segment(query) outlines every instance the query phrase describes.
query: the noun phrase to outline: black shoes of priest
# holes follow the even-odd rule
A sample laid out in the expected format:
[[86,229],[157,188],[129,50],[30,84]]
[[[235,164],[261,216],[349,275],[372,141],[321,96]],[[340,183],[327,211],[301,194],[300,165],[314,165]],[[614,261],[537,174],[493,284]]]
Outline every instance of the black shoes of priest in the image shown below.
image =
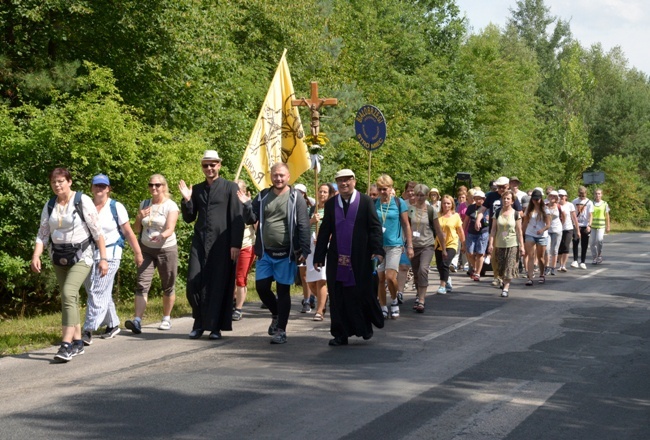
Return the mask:
[[344,337],[334,337],[336,338],[330,340],[329,343],[330,346],[337,346],[348,345],[348,338]]

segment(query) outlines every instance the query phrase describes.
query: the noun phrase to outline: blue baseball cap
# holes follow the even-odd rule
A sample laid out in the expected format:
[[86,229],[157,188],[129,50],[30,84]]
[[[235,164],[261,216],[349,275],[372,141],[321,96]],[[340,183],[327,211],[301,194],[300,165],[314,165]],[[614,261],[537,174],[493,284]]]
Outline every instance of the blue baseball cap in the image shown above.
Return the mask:
[[102,174],[98,174],[93,177],[92,182],[93,185],[101,185],[101,184],[110,186],[110,181],[109,179],[106,175]]

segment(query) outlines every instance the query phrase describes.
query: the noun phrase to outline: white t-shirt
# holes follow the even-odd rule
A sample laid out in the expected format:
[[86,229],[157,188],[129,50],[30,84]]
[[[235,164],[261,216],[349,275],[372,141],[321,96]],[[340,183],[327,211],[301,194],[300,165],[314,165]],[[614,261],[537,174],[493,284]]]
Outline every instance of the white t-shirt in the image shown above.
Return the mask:
[[[172,199],[168,199],[161,204],[152,204],[148,206],[151,208],[150,215],[142,219],[142,233],[141,240],[142,244],[150,248],[168,248],[176,245],[177,243],[175,232],[165,240],[156,242],[152,241],[153,238],[159,235],[164,231],[168,215],[172,212],[179,211],[178,205]],[[144,206],[144,201],[139,205],[141,210]]]
[[556,204],[555,208],[546,207],[545,212],[551,216],[551,222],[550,227],[548,231],[549,233],[558,234],[562,234],[563,226],[560,217],[560,206]]
[[582,201],[580,198],[576,198],[573,202],[574,207],[575,205],[578,224],[581,227],[585,227],[589,225],[589,214],[594,212],[594,207],[592,201],[586,198]]
[[566,203],[562,205],[559,205],[565,215],[564,223],[562,229],[564,231],[569,231],[574,229],[571,213],[576,211],[575,206],[571,203]]
[[[118,226],[113,217],[110,206],[111,201],[110,197],[99,212],[99,219],[105,239],[107,259],[121,259],[122,255],[122,247],[113,244],[117,242],[120,238],[120,234],[118,230]],[[118,218],[119,226],[129,222],[129,219],[127,211],[123,204],[116,202],[117,220]],[[96,250],[94,256],[95,260],[100,259],[99,250]]]

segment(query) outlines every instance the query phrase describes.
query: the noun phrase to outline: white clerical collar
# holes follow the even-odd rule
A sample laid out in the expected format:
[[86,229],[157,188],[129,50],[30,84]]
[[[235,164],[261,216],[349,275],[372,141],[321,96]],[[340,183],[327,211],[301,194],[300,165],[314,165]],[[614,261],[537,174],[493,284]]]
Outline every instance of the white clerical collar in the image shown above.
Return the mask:
[[[357,191],[358,190],[354,189],[352,194],[350,198],[348,203],[350,204],[353,203],[357,195]],[[338,200],[339,205],[342,209],[342,206],[343,208],[342,197],[339,193]]]

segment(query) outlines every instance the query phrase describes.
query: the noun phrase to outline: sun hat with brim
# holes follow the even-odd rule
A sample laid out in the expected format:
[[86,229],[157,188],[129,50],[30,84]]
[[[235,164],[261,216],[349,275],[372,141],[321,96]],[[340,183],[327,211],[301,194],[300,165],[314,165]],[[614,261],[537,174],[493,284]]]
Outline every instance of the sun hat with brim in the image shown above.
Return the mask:
[[102,174],[98,174],[93,177],[92,182],[93,185],[105,185],[110,186],[110,181],[108,177],[106,175]]
[[485,198],[486,196],[484,192],[479,190],[477,191],[475,191],[473,195],[474,198],[478,197],[481,198]]
[[558,195],[561,196],[566,196],[568,195],[566,191],[563,189],[561,189],[558,191]]
[[305,185],[303,184],[295,184],[294,187],[296,190],[301,191],[301,192],[306,194],[307,193],[307,189]]
[[216,150],[205,150],[203,157],[201,160],[202,162],[205,161],[216,161],[221,162],[221,158],[219,156]]
[[514,182],[516,182],[521,183],[521,182],[518,177],[514,177],[514,176],[510,178],[509,181]]
[[548,196],[554,196],[559,197],[559,192],[557,191],[552,191],[548,193]]
[[433,193],[437,193],[436,194],[440,195],[440,194],[437,188],[432,188],[429,190],[429,194]]
[[500,186],[508,185],[510,181],[509,177],[501,176],[494,182],[495,185]]
[[342,169],[335,174],[335,179],[341,178],[344,177],[350,177],[355,178],[355,173],[350,169]]

